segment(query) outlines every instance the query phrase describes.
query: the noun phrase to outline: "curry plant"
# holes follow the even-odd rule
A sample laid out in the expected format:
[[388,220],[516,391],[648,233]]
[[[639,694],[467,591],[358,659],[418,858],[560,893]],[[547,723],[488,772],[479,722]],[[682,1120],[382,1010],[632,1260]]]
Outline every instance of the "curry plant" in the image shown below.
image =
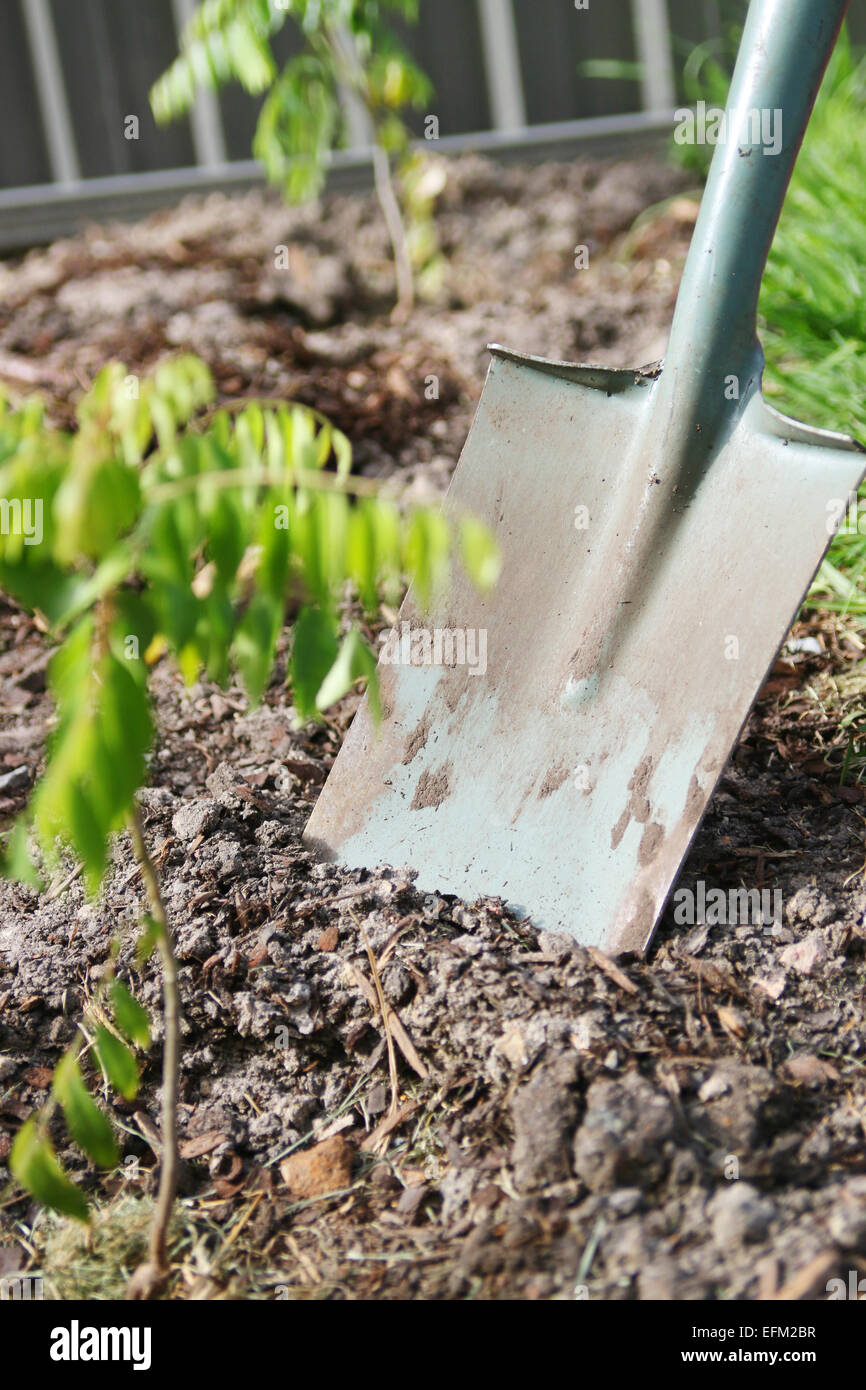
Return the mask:
[[[298,202],[315,196],[323,187],[330,152],[342,142],[348,117],[346,103],[355,102],[366,112],[372,132],[376,189],[393,249],[398,289],[398,308],[404,316],[411,308],[414,295],[413,271],[436,261],[436,248],[430,249],[430,217],[408,237],[392,177],[392,159],[400,160],[405,184],[418,184],[418,159],[409,153],[409,136],[401,114],[409,107],[421,108],[431,92],[429,81],[408,56],[387,22],[389,12],[411,22],[417,18],[417,0],[203,0],[181,33],[179,56],[151,89],[151,106],[158,121],[165,122],[189,111],[199,86],[216,88],[234,79],[253,95],[264,95],[252,148],[271,182],[279,186],[289,201]],[[272,38],[289,21],[293,21],[303,40],[303,49],[280,68],[273,53]],[[406,211],[415,222],[420,212],[409,190]]]
[[[292,627],[288,671],[297,723],[315,719],[359,680],[367,680],[376,710],[375,658],[358,622],[346,622],[352,603],[372,617],[384,596],[394,601],[408,577],[423,604],[444,585],[457,554],[479,586],[494,582],[498,558],[488,532],[468,516],[453,526],[435,509],[405,510],[351,470],[350,441],[313,410],[295,404],[243,402],[215,409],[212,377],[200,359],[182,355],[141,379],[117,363],[104,368],[77,408],[77,427],[69,432],[51,427],[38,400],[0,401],[0,491],[5,514],[0,541],[0,586],[35,613],[57,643],[48,673],[56,714],[44,770],[24,812],[5,839],[4,869],[34,887],[69,854],[80,865],[88,894],[96,895],[109,865],[111,836],[127,828],[147,892],[149,912],[142,924],[140,954],[161,956],[164,1008],[162,1163],[148,1265],[143,1267],[138,1292],[156,1287],[166,1271],[166,1232],[175,1190],[179,1004],[170,926],[135,806],[153,736],[148,677],[158,660],[173,658],[189,683],[203,673],[222,685],[238,672],[253,703],[261,699],[288,616]],[[86,1078],[102,1075],[127,1099],[138,1090],[137,1051],[149,1046],[149,1020],[124,983],[114,977],[114,951],[110,968],[76,1040],[55,1069],[51,1100],[18,1134],[9,1159],[13,1175],[41,1202],[79,1219],[88,1217],[85,1196],[64,1170],[49,1138],[49,1122],[59,1106],[71,1138],[98,1166],[111,1167],[118,1159],[110,1122],[90,1093]]]

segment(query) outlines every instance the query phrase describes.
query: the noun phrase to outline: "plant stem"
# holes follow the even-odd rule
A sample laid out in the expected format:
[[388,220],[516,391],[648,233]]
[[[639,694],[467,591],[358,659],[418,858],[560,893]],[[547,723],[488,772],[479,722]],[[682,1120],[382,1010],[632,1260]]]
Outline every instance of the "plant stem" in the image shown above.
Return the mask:
[[408,318],[414,306],[414,280],[403,218],[394,187],[389,156],[378,139],[374,138],[372,156],[376,192],[384,216],[393,251],[397,284],[397,304],[393,316],[403,322]]
[[398,501],[403,489],[385,484],[379,480],[360,476],[344,478],[330,472],[315,472],[311,470],[291,470],[281,476],[267,467],[246,469],[222,469],[190,475],[174,480],[153,485],[146,491],[146,500],[155,504],[173,501],[180,497],[196,491],[205,483],[208,487],[237,488],[249,486],[274,487],[284,485],[324,492],[339,493],[362,497],[385,497]]
[[393,183],[390,157],[379,136],[375,109],[363,63],[359,59],[356,41],[343,25],[326,22],[324,26],[324,48],[329,53],[338,78],[356,95],[368,112],[373,130],[372,153],[375,190],[383,213],[393,252],[397,284],[397,303],[393,316],[396,320],[406,322],[414,306],[414,279],[403,217]]
[[159,928],[158,943],[161,959],[163,980],[164,1036],[161,1120],[162,1154],[158,1192],[149,1238],[149,1260],[158,1271],[164,1272],[168,1270],[167,1235],[177,1188],[179,1162],[177,1132],[177,1104],[179,1084],[180,1009],[176,962],[169,924],[163,901],[157,872],[145,842],[139,813],[136,806],[130,813],[128,823],[135,856],[140,864],[153,918]]

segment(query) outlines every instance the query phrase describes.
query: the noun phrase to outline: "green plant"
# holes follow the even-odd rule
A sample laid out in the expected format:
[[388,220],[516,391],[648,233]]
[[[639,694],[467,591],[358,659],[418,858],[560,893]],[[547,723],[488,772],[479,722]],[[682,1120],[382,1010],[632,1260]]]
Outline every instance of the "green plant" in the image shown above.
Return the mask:
[[[375,185],[394,253],[400,314],[408,314],[414,298],[413,255],[392,177],[392,160],[402,159],[408,168],[408,132],[400,114],[409,106],[420,108],[430,95],[430,83],[397,41],[386,20],[390,11],[412,22],[417,16],[417,0],[203,0],[182,32],[179,56],[153,87],[150,100],[157,121],[165,122],[190,110],[198,86],[216,88],[234,79],[253,95],[265,95],[252,146],[270,181],[279,186],[288,200],[296,203],[317,195],[323,185],[329,154],[342,140],[346,124],[346,101],[360,103],[372,127]],[[304,49],[280,69],[273,54],[272,38],[291,19],[303,36]]]
[[[221,684],[238,670],[252,701],[259,699],[269,679],[288,606],[294,618],[289,673],[298,722],[315,718],[360,679],[368,680],[376,709],[375,658],[357,623],[347,628],[340,611],[353,595],[372,616],[383,593],[394,599],[408,576],[422,604],[445,584],[456,553],[479,585],[492,583],[497,569],[496,549],[484,528],[467,516],[454,528],[434,509],[405,513],[365,479],[352,477],[350,442],[314,411],[295,405],[242,402],[236,411],[209,408],[215,392],[208,368],[195,357],[179,357],[140,380],[116,363],[103,370],[79,405],[73,433],[50,427],[36,399],[15,405],[0,397],[0,494],[5,508],[0,543],[0,586],[43,618],[58,644],[48,672],[57,714],[43,773],[22,816],[5,839],[4,872],[39,888],[41,868],[57,869],[64,851],[80,862],[88,892],[97,893],[107,868],[111,834],[128,829],[150,901],[138,948],[145,957],[156,949],[161,957],[164,1009],[162,1160],[149,1259],[137,1280],[139,1293],[156,1288],[166,1269],[166,1234],[174,1197],[177,1166],[175,1120],[179,1059],[179,999],[170,927],[135,806],[153,733],[148,690],[149,671],[163,653],[172,653],[189,682],[203,670]],[[82,1066],[95,1062],[122,1096],[135,1095],[139,1069],[131,1046],[147,1047],[148,1020],[112,967],[88,1011],[96,1032],[84,1028],[56,1068],[51,1101],[18,1133],[10,1158],[13,1175],[40,1201],[82,1220],[88,1213],[83,1193],[64,1172],[49,1139],[49,1123],[60,1106],[71,1137],[98,1165],[112,1166],[117,1157],[110,1124],[89,1093]]]
[[[828,68],[794,172],[762,284],[759,305],[759,329],[766,360],[764,390],[769,400],[790,415],[824,428],[849,431],[866,440],[866,302],[862,293],[866,264],[861,191],[866,181],[866,60],[857,56],[844,28]],[[863,518],[862,529],[847,527],[836,537],[810,594],[810,604],[866,618],[866,522]],[[723,107],[726,103],[735,42],[734,38],[718,52],[708,44],[695,49],[685,67],[689,96]],[[673,146],[679,159],[702,151],[697,167],[705,169],[713,147]]]

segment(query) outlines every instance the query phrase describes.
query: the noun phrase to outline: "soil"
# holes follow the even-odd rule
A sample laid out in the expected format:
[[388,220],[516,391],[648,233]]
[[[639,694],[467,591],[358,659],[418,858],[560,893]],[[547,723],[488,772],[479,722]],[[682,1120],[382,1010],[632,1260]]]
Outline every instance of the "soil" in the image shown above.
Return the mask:
[[[154,692],[159,732],[140,806],[177,940],[185,1018],[180,1133],[184,1163],[174,1298],[496,1298],[689,1299],[824,1298],[830,1278],[866,1268],[866,903],[862,788],[839,783],[845,736],[827,700],[863,652],[857,632],[825,614],[806,613],[764,690],[694,844],[677,888],[762,889],[782,894],[779,918],[742,925],[674,921],[674,898],[648,956],[609,958],[513,918],[500,902],[417,894],[408,871],[348,872],[312,861],[299,837],[358,702],[350,696],[318,728],[294,729],[283,662],[260,709],[250,711],[239,688],[185,687],[167,661],[156,666]],[[169,349],[192,348],[211,362],[223,396],[288,395],[321,408],[350,434],[363,472],[409,479],[417,496],[440,493],[456,461],[483,378],[487,339],[558,357],[636,366],[661,357],[694,212],[680,173],[650,160],[504,170],[470,157],[452,165],[436,223],[449,264],[441,294],[401,328],[389,319],[392,278],[375,203],[353,196],[294,211],[257,195],[192,202],[131,227],[98,228],[0,269],[0,377],[24,388],[39,385],[60,422],[100,365],[114,355],[140,371]],[[53,1066],[121,935],[120,972],[159,1019],[159,976],[136,962],[132,927],[145,908],[144,889],[126,839],[118,838],[103,895],[88,903],[73,865],[44,892],[0,884],[0,1162],[21,1122],[44,1101]],[[0,816],[20,811],[38,773],[52,708],[45,692],[46,640],[28,616],[7,602],[0,613]],[[58,1148],[112,1221],[153,1195],[159,1116],[159,1025],[136,1102],[104,1099],[121,1128],[123,1171],[100,1177],[56,1134]],[[53,1297],[90,1287],[50,1218],[8,1187],[0,1202],[0,1272],[40,1270]],[[127,1257],[115,1252],[116,1280],[94,1296],[118,1295]],[[575,246],[590,246],[590,268],[574,270]],[[289,271],[274,270],[274,247],[289,247]]]

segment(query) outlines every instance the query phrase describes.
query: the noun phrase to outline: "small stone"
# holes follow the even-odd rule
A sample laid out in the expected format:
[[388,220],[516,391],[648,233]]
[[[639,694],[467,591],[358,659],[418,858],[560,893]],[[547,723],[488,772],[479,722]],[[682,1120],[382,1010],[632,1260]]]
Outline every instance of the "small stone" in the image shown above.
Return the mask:
[[787,981],[784,975],[780,972],[773,975],[755,978],[753,982],[755,987],[763,992],[774,1002],[780,998],[786,987]]
[[643,1193],[638,1187],[622,1188],[610,1194],[607,1200],[609,1208],[619,1217],[625,1217],[633,1215],[643,1203]]
[[212,797],[222,805],[231,809],[237,809],[244,804],[236,794],[235,787],[245,785],[244,780],[231,764],[224,761],[218,765],[206,779],[206,786]]
[[136,793],[135,800],[143,810],[153,814],[166,811],[174,805],[176,798],[167,788],[157,787],[142,787]]
[[563,960],[569,956],[578,954],[580,949],[575,939],[566,933],[543,931],[539,933],[539,947],[541,951],[559,961]]
[[761,1196],[755,1188],[745,1182],[737,1181],[720,1191],[709,1204],[708,1211],[712,1221],[713,1236],[718,1246],[723,1248],[748,1242],[756,1242],[765,1238],[775,1213],[775,1204]]
[[502,1054],[516,1070],[521,1070],[526,1066],[528,1059],[528,1053],[524,1031],[517,1022],[510,1024],[494,1045],[496,1051]]
[[677,1279],[675,1264],[669,1257],[662,1255],[655,1258],[639,1271],[637,1283],[638,1298],[640,1301],[669,1302],[675,1300]]
[[379,1082],[370,1092],[366,1099],[365,1106],[368,1113],[373,1116],[377,1116],[383,1113],[388,1105],[388,1093],[387,1088]]
[[215,860],[215,868],[220,878],[224,879],[233,877],[241,873],[244,868],[244,859],[241,847],[237,840],[225,837],[212,841],[212,849]]
[[780,954],[780,963],[787,969],[794,969],[798,974],[809,975],[814,971],[815,967],[826,959],[827,955],[826,945],[820,932],[812,931],[805,938],[786,947]]
[[316,1144],[313,1148],[290,1155],[280,1163],[280,1172],[292,1196],[299,1199],[317,1197],[345,1189],[351,1185],[355,1148],[340,1134]]
[[858,1200],[851,1196],[844,1196],[831,1210],[828,1223],[829,1233],[836,1244],[846,1250],[859,1251],[866,1251],[866,1202],[862,1199]]
[[832,1064],[817,1056],[803,1053],[795,1055],[783,1064],[782,1070],[789,1079],[797,1084],[816,1087],[839,1079],[839,1072]]
[[808,886],[798,890],[786,903],[785,915],[789,923],[807,923],[814,928],[824,926],[837,916],[837,908],[825,893],[815,886]]
[[29,785],[30,777],[28,768],[25,764],[0,775],[0,792],[7,793],[25,788]]
[[706,1103],[728,1093],[731,1087],[731,1079],[722,1071],[717,1070],[703,1083],[698,1092],[699,1100]]

